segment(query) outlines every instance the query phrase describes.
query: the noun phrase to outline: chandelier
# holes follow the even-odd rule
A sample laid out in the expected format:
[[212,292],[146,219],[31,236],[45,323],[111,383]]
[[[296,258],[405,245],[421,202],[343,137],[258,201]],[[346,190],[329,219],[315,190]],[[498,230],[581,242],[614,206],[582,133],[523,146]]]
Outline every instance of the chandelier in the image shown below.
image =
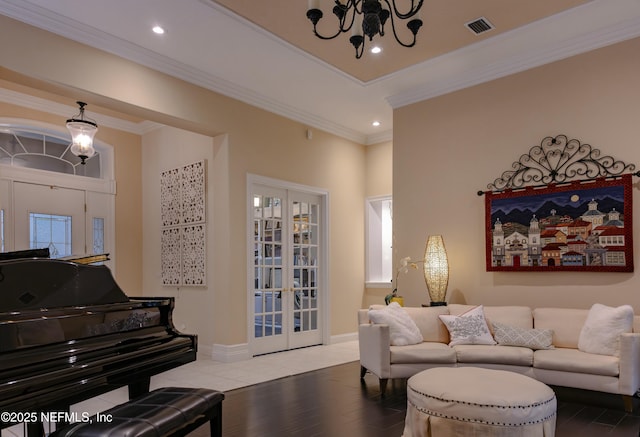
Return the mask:
[[[321,35],[316,29],[317,24],[323,16],[323,12],[319,8],[319,0],[309,0],[308,5],[307,16],[313,25],[313,32],[320,39],[327,40],[335,38],[342,33],[346,33],[351,30],[351,36],[349,40],[356,50],[356,58],[360,59],[364,51],[365,35],[371,41],[375,35],[384,36],[384,24],[390,19],[392,31],[397,42],[404,47],[413,47],[416,42],[416,36],[423,23],[418,13],[422,6],[423,0],[411,0],[411,8],[406,12],[400,12],[396,6],[396,0],[346,0],[346,4],[336,0],[333,9],[333,14],[338,18],[339,24],[336,33],[329,36]],[[406,25],[413,35],[412,41],[406,43],[401,40],[396,31],[396,23],[400,20],[409,20]]]
[[86,164],[86,160],[93,156],[95,154],[95,150],[93,147],[93,139],[98,129],[97,123],[90,119],[84,117],[84,108],[87,104],[82,101],[75,102],[79,105],[79,113],[66,121],[66,126],[71,135],[72,141],[70,151],[81,159],[81,164]]

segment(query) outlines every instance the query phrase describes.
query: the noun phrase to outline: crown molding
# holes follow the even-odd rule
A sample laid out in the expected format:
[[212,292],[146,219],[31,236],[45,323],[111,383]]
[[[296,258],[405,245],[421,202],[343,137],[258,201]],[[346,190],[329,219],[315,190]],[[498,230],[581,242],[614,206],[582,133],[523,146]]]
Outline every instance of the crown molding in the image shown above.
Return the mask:
[[[368,140],[365,134],[343,125],[336,123],[300,109],[271,99],[257,92],[224,79],[189,66],[97,29],[70,19],[33,4],[19,0],[0,0],[0,13],[12,18],[86,45],[109,53],[171,76],[240,101],[312,127],[326,131],[349,140],[363,144]],[[217,10],[223,11],[227,16],[233,16],[225,8],[211,2],[200,1]],[[299,53],[303,52],[278,38],[270,36],[281,44],[285,45]],[[243,23],[264,34],[266,33],[253,23]],[[234,19],[240,22],[240,17],[233,14]],[[309,60],[311,55],[304,54]],[[332,71],[339,71],[332,67]]]
[[393,141],[393,130],[386,130],[386,131],[378,133],[374,135],[368,135],[364,144],[367,145],[373,145],[385,142]]
[[[394,109],[496,79],[612,44],[640,36],[640,0],[594,0],[564,12],[496,36],[375,80],[363,83],[306,53],[209,0],[198,1],[216,10],[300,55],[317,63],[319,67],[348,80],[356,86],[367,88],[381,96]],[[106,52],[267,111],[361,144],[373,144],[392,140],[392,130],[370,135],[285,103],[201,70],[186,65],[142,47],[22,0],[0,0],[0,13],[29,24]]]
[[[64,123],[68,117],[78,112],[78,108],[74,106],[65,105],[11,90],[0,88],[0,101],[34,110],[61,116],[61,126],[64,127]],[[104,126],[134,134],[141,135],[160,125],[148,121],[140,123],[136,123],[93,112],[92,111],[91,116],[96,121],[99,126]]]
[[[433,59],[412,68],[424,78],[421,85],[414,86],[386,98],[387,102],[395,109],[520,72],[634,38],[640,36],[640,8],[637,0],[615,0],[624,12],[619,13],[612,17],[605,12],[614,0],[598,0],[496,36]],[[555,29],[574,30],[573,35],[567,38],[544,38]],[[596,29],[592,29],[583,23],[589,23],[593,19],[610,20]],[[452,74],[451,65],[465,65],[469,65],[468,69]],[[495,57],[496,50],[513,53],[508,56]],[[542,44],[533,42],[541,39],[546,41]],[[407,71],[395,73],[402,75]]]

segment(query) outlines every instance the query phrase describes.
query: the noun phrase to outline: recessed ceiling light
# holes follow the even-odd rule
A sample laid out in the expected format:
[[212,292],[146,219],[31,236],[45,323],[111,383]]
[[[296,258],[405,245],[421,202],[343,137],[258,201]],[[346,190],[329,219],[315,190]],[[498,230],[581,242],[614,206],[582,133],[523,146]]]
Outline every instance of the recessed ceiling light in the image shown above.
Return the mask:
[[160,35],[160,34],[164,34],[165,32],[164,28],[158,25],[157,25],[152,28],[152,30],[153,32]]
[[373,46],[370,51],[371,51],[371,53],[377,54],[381,52],[382,51],[381,47],[377,46]]
[[380,126],[381,123],[378,121],[374,121],[372,124],[372,126],[376,127]]

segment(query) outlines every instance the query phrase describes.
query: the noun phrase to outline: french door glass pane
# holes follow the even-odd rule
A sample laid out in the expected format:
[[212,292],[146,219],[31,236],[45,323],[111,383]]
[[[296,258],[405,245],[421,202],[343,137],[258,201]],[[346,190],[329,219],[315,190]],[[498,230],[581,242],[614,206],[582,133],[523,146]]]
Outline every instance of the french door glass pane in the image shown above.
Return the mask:
[[294,313],[295,332],[302,332],[318,329],[317,318],[318,314],[317,295],[318,287],[317,280],[317,273],[319,222],[319,208],[317,204],[295,201],[293,205],[293,265],[295,298]]
[[101,254],[105,252],[104,245],[104,218],[93,217],[93,254]]
[[282,210],[282,200],[277,197],[254,195],[254,203],[254,308],[255,312],[254,323],[254,334],[256,338],[278,335],[282,334],[282,307],[283,275],[282,260],[283,240],[282,229],[283,225]]

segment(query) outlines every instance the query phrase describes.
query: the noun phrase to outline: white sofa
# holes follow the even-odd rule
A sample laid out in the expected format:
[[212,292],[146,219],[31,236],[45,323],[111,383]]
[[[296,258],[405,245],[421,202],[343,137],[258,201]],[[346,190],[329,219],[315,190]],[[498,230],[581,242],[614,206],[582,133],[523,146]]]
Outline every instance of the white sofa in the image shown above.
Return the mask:
[[619,352],[614,355],[603,355],[584,352],[578,349],[580,334],[590,311],[586,309],[540,308],[532,309],[521,306],[483,306],[484,314],[489,327],[496,323],[527,329],[552,329],[552,349],[534,350],[526,347],[494,345],[460,344],[451,347],[449,331],[438,315],[460,315],[475,307],[470,305],[452,304],[438,307],[408,307],[402,308],[416,324],[424,340],[416,345],[391,346],[389,325],[371,323],[367,308],[358,311],[361,378],[369,371],[380,379],[380,391],[383,395],[389,378],[408,378],[423,370],[435,367],[455,367],[470,366],[513,371],[536,379],[550,385],[578,388],[622,395],[626,411],[632,411],[632,397],[640,388],[640,316],[633,316],[633,333],[622,333],[619,338]]

